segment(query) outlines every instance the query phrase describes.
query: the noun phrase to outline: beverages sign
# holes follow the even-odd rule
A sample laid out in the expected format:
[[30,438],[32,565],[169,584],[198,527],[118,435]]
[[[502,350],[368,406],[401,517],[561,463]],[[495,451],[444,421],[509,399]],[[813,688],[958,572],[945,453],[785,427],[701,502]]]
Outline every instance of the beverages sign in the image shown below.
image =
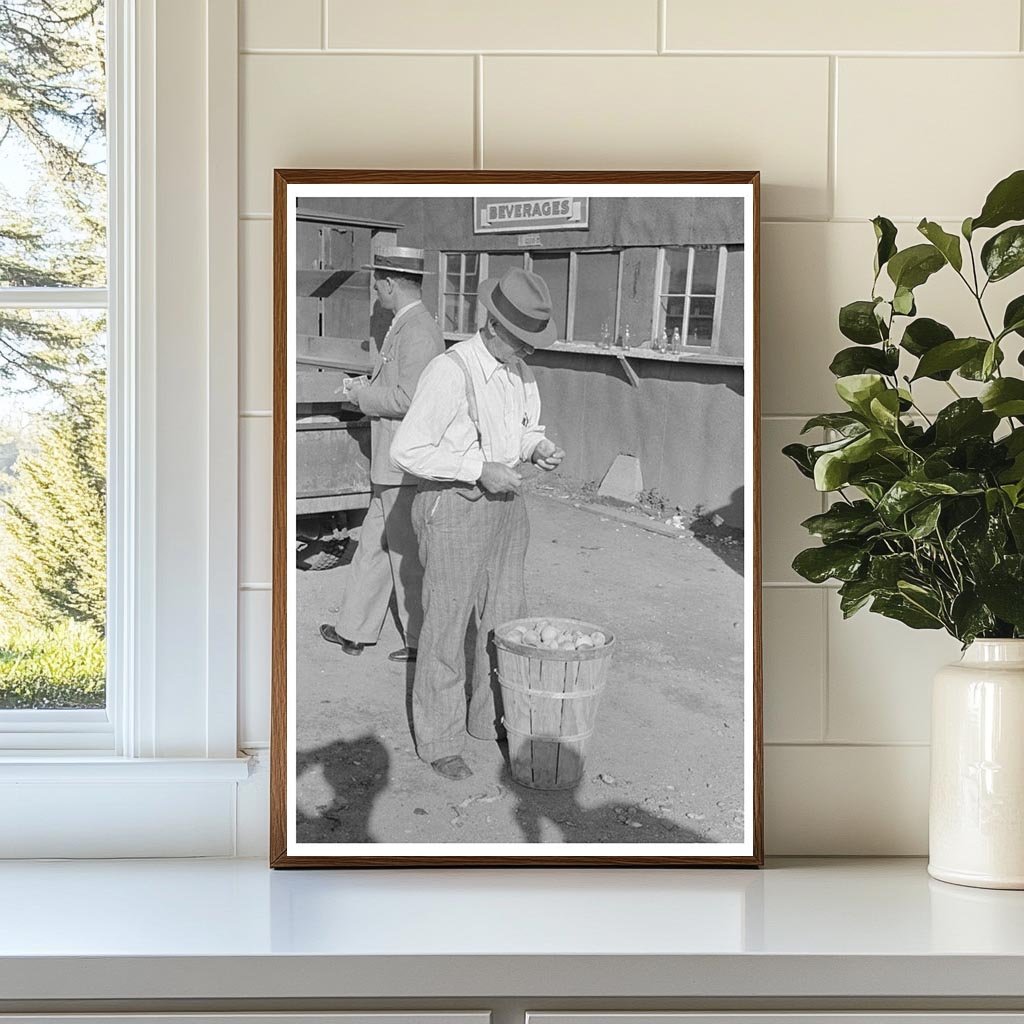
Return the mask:
[[476,197],[474,201],[474,232],[478,234],[485,233],[514,233],[550,230],[583,229],[588,227],[589,197],[533,198],[486,198]]

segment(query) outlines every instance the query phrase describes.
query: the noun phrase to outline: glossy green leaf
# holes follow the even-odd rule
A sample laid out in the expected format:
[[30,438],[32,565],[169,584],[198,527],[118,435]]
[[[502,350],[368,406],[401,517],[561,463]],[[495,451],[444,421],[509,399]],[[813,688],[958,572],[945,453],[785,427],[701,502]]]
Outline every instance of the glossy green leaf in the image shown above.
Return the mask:
[[916,481],[905,479],[896,482],[889,489],[878,504],[877,511],[884,521],[892,525],[897,524],[900,517],[918,505],[934,497],[957,494],[957,488],[949,484],[932,481]]
[[913,525],[909,532],[909,536],[916,540],[923,540],[934,532],[938,523],[943,508],[939,501],[933,500],[915,508],[910,517]]
[[981,371],[983,380],[987,380],[991,378],[995,369],[999,365],[1000,359],[1000,348],[998,342],[993,341],[986,348],[982,361]]
[[898,314],[904,316],[913,316],[916,312],[916,308],[913,291],[903,286],[899,286],[895,291],[892,306],[893,311]]
[[844,485],[849,478],[850,464],[845,458],[842,450],[826,453],[816,460],[813,474],[816,490],[826,492],[836,490]]
[[869,501],[860,500],[852,503],[836,502],[826,512],[810,517],[802,522],[802,526],[813,535],[818,537],[826,544],[869,533],[880,528],[878,520]]
[[871,399],[885,391],[886,385],[883,378],[876,374],[867,373],[852,375],[838,379],[835,384],[838,395],[852,408],[863,415],[867,412]]
[[978,216],[970,220],[970,226],[967,230],[972,232],[980,228],[994,228],[1009,221],[1024,220],[1024,170],[1017,170],[1001,181],[991,190],[986,199],[981,212]]
[[988,345],[985,341],[975,338],[957,338],[942,343],[931,349],[922,356],[912,379],[931,378],[942,379],[939,374],[957,369],[970,359],[976,356],[982,358]]
[[899,365],[899,350],[894,346],[887,346],[883,348],[851,347],[839,351],[833,359],[829,367],[830,371],[837,377],[843,377],[863,373],[871,369],[890,376],[896,373]]
[[801,430],[801,435],[815,428],[823,428],[837,430],[843,432],[859,427],[863,430],[866,426],[860,418],[849,413],[829,413],[816,416],[806,421]]
[[921,357],[927,352],[941,344],[955,338],[954,332],[946,326],[932,319],[925,317],[921,317],[909,324],[904,331],[900,344],[903,348],[914,356]]
[[884,326],[875,316],[876,300],[858,300],[842,307],[839,313],[838,326],[843,336],[859,345],[872,345],[886,340],[888,336]]
[[1024,267],[1024,225],[1015,225],[1004,230],[987,241],[981,251],[981,263],[990,281],[998,281],[1004,279]]
[[801,551],[793,560],[792,567],[801,577],[819,584],[830,578],[841,580],[854,579],[866,559],[859,545],[846,542],[834,543]]
[[844,619],[848,618],[864,607],[869,600],[881,592],[877,584],[869,580],[853,580],[844,583],[839,589],[840,606]]
[[972,225],[974,219],[969,217],[964,219],[961,226],[961,232],[964,238],[969,241],[971,240],[973,232]]
[[872,603],[871,610],[886,617],[894,619],[914,629],[941,629],[943,625],[939,618],[914,606],[906,597],[899,596],[879,595]]
[[1007,306],[1004,312],[1003,321],[1004,334],[1012,331],[1024,337],[1024,294],[1012,300]]
[[782,454],[793,462],[804,477],[813,478],[814,474],[813,465],[813,461],[810,456],[809,446],[797,443],[792,443],[782,448]]
[[900,396],[897,390],[887,390],[870,401],[869,408],[872,418],[886,430],[894,431],[898,428],[900,405]]
[[979,398],[984,409],[1001,418],[1012,416],[1024,416],[1024,379],[1007,377],[992,381],[982,392]]
[[946,261],[958,271],[962,270],[962,257],[959,238],[953,234],[947,233],[938,223],[922,219],[918,226],[918,230],[929,240],[942,255]]
[[924,283],[933,274],[945,266],[946,261],[942,254],[931,244],[919,244],[899,251],[889,260],[886,269],[890,278],[897,287],[912,290]]
[[[989,346],[986,342],[986,347],[964,362],[956,371],[957,375],[964,379],[981,382],[989,380],[995,370],[985,373],[985,358],[989,353]],[[1004,360],[1004,352],[998,346],[994,352],[994,367],[999,367]]]
[[1019,577],[1014,578],[1005,573],[997,573],[979,582],[977,588],[978,595],[997,617],[1019,628],[1024,630],[1024,584]]
[[872,223],[876,238],[876,248],[874,264],[875,278],[879,275],[881,269],[897,251],[895,241],[897,234],[897,228],[891,221],[880,215],[872,219]]
[[939,412],[935,418],[934,425],[936,441],[941,445],[955,444],[973,436],[991,436],[998,424],[998,417],[986,412],[981,402],[975,398],[962,398],[951,403]]
[[995,620],[993,614],[975,593],[965,592],[957,595],[952,604],[950,616],[956,627],[956,634],[963,642],[968,643],[980,636],[986,635],[995,628]]

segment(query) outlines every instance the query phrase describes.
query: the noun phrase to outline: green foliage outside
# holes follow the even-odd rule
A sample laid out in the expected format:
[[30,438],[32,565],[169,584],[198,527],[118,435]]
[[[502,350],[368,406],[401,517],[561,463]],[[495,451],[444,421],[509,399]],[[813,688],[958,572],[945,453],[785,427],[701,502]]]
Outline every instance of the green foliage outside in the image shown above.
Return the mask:
[[101,638],[105,631],[105,406],[95,386],[89,385],[67,410],[54,417],[52,426],[37,438],[37,451],[20,456],[8,491],[0,497],[0,556],[4,569],[0,584],[0,620],[26,628],[54,628],[69,620],[87,625]]
[[[0,408],[8,418],[30,419],[13,432],[0,428],[0,707],[96,707],[105,704],[105,432],[106,406],[102,317],[0,307]],[[0,166],[26,171],[3,175],[0,184],[0,287],[85,287],[105,284],[106,162],[105,44],[102,0],[5,0],[0,5]]]
[[32,708],[36,709],[104,707],[105,699],[105,646],[101,637],[89,626],[73,622],[65,622],[48,629],[0,627],[0,709]]
[[[783,451],[818,490],[836,496],[828,511],[801,524],[824,543],[798,553],[792,565],[802,577],[817,583],[836,578],[844,618],[865,607],[918,629],[944,629],[966,645],[978,638],[1024,638],[1024,382],[1019,368],[1024,362],[1018,337],[1024,336],[1024,294],[1012,299],[997,318],[984,301],[988,287],[1024,269],[1024,223],[1024,192],[1024,169],[996,184],[978,215],[964,220],[958,236],[925,219],[917,227],[925,242],[898,249],[896,225],[882,216],[874,218],[876,246],[871,298],[852,302],[839,311],[839,331],[854,345],[837,353],[830,367],[845,409],[812,417],[803,432],[824,427],[833,437],[817,445],[791,444]],[[918,313],[915,291],[937,272],[956,274],[977,305],[978,321],[974,328],[951,327]],[[938,381],[954,398],[933,417],[920,408],[920,386]],[[878,285],[884,269],[889,279],[883,295]],[[987,236],[976,254],[981,231]]]

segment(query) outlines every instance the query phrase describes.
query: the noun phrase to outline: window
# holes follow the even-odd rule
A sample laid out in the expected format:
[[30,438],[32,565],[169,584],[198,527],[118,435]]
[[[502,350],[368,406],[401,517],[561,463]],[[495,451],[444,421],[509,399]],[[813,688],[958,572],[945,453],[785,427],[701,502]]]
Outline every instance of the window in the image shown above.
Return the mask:
[[575,264],[572,338],[577,341],[598,343],[603,341],[603,334],[607,331],[610,337],[616,330],[618,306],[619,272],[620,257],[618,252],[579,252],[574,254]]
[[457,334],[471,334],[477,330],[477,290],[481,275],[481,259],[479,253],[450,253],[445,255],[444,291],[443,295],[444,327],[445,332]]
[[553,314],[559,339],[598,345],[604,331],[610,338],[616,332],[620,256],[618,251],[595,251],[506,252],[492,253],[442,254],[446,271],[444,292],[441,297],[446,334],[467,334],[477,329],[480,321],[476,303],[476,289],[480,280],[499,277],[514,266],[529,269],[545,279],[552,297]]
[[100,0],[43,4],[35,0],[6,0],[0,24],[0,44],[5,55],[0,83],[0,203],[7,212],[0,217],[0,717],[45,712],[67,724],[69,712],[106,730],[107,452],[107,105],[105,4]]
[[720,319],[720,300],[724,278],[726,254],[725,247],[700,245],[659,249],[659,297],[656,331],[659,338],[664,330],[670,340],[677,339],[681,347],[710,348],[716,346]]
[[548,286],[552,302],[552,317],[555,323],[558,339],[568,339],[572,336],[568,326],[570,254],[566,252],[553,252],[551,253],[532,253],[530,259],[530,269],[544,279]]

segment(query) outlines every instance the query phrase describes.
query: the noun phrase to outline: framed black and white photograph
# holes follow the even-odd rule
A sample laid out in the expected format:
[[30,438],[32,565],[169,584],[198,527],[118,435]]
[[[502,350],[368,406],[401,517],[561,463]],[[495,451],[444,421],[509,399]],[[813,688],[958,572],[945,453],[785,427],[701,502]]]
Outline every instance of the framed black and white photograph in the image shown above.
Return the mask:
[[274,521],[271,865],[280,866],[762,864],[762,817],[758,378],[758,173],[277,170],[274,212]]

